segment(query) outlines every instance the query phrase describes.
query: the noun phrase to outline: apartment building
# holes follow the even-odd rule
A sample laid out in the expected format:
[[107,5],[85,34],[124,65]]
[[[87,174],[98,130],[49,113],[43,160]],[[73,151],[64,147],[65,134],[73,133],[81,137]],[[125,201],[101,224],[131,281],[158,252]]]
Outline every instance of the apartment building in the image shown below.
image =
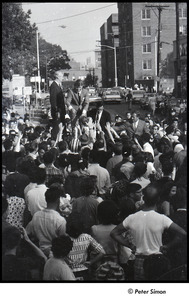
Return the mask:
[[[173,52],[173,42],[176,38],[176,10],[174,2],[120,2],[118,5],[119,39],[119,65],[118,82],[122,87],[123,85],[133,87],[135,83],[141,84],[150,88],[157,84],[158,79],[157,75],[158,31],[158,15],[159,11],[157,7],[161,6],[160,41],[159,71],[161,68],[161,62],[166,58],[168,53]],[[180,31],[184,36],[187,31],[187,2],[179,3],[179,25]]]
[[111,15],[110,15],[106,22],[102,25],[100,29],[101,45],[101,56],[102,78],[102,86],[105,87],[111,87],[115,86],[115,63],[114,48],[116,48],[116,64],[117,74],[119,71],[118,63],[119,57],[119,31],[118,18],[118,14],[113,14]]

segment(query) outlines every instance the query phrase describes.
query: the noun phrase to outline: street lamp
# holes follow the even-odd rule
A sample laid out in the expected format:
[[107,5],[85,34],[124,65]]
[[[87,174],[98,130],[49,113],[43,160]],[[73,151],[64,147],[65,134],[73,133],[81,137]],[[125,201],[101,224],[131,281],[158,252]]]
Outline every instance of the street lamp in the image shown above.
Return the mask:
[[116,51],[116,47],[114,47],[107,45],[101,45],[96,47],[106,47],[114,50],[114,58],[115,72],[115,87],[119,86],[118,85],[117,70],[117,64]]
[[38,75],[38,83],[39,93],[39,97],[41,95],[40,82],[41,81],[40,78],[40,71],[39,56],[39,44],[38,35],[39,33],[37,29],[36,33],[37,47],[37,61]]

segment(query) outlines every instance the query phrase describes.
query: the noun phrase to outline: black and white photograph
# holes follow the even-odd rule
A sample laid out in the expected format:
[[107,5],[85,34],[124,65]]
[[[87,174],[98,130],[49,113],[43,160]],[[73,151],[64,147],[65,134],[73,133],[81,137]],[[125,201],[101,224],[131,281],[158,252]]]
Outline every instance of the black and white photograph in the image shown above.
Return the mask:
[[[117,288],[126,297],[149,295],[170,295],[178,297],[188,281],[187,266],[187,2],[2,2],[2,206],[2,261],[1,282],[6,290],[10,283],[38,283],[44,289],[52,287],[51,283],[58,283],[57,291],[68,287],[69,293],[78,291],[74,297],[84,299],[84,288],[91,299],[106,297],[110,300],[118,296]],[[48,293],[45,299],[52,299],[55,294]],[[103,286],[107,294],[99,294]]]

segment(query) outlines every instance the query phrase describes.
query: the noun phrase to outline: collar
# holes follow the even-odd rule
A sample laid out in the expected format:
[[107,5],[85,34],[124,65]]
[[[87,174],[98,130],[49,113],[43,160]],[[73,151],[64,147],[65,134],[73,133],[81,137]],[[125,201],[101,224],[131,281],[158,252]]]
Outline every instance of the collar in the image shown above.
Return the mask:
[[181,208],[177,209],[177,211],[187,211],[187,209],[185,208]]

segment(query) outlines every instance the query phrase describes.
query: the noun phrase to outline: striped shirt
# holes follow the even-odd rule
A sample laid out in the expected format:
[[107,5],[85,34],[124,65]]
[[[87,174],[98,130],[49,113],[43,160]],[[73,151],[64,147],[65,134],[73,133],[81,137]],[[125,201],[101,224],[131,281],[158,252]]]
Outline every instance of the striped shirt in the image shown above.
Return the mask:
[[68,264],[74,272],[86,270],[89,269],[83,264],[87,261],[88,255],[88,248],[90,247],[91,250],[93,250],[98,253],[102,253],[105,254],[105,252],[103,248],[100,244],[96,242],[96,240],[89,235],[84,233],[85,234],[81,234],[77,239],[71,238],[73,242],[73,247],[68,256],[67,255],[67,260]]

